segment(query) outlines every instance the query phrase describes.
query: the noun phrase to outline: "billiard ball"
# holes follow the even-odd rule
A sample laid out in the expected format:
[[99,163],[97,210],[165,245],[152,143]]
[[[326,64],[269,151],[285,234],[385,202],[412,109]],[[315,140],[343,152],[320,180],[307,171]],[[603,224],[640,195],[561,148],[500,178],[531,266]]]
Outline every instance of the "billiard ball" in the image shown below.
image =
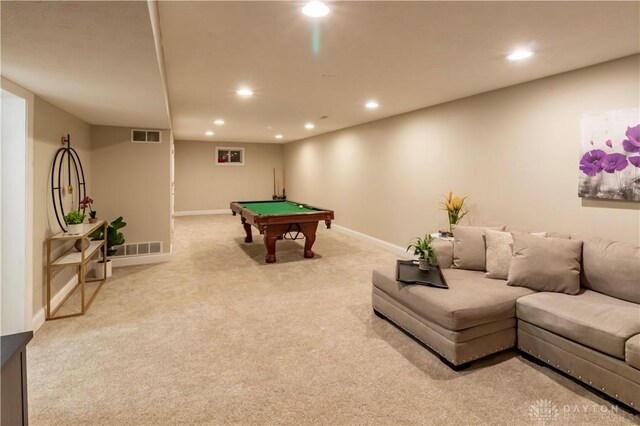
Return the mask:
[[300,208],[303,208],[303,205],[301,204],[297,206]]

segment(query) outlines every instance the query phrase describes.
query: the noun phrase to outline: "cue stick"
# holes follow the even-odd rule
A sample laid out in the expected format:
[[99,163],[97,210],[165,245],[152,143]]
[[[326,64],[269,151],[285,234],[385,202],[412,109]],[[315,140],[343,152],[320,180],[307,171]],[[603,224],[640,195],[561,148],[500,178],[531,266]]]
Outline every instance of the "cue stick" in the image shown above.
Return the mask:
[[276,185],[275,168],[273,168],[273,193],[274,197],[277,196],[276,191]]

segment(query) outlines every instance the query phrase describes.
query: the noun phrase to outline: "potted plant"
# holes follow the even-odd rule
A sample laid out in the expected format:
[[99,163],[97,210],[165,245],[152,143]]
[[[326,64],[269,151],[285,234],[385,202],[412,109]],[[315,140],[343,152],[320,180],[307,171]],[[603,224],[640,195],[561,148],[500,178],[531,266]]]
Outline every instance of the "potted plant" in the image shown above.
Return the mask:
[[[123,217],[121,216],[109,224],[107,228],[106,244],[107,246],[107,256],[112,256],[118,251],[114,247],[125,243],[124,235],[119,230],[126,226],[126,222],[123,221]],[[103,271],[104,271],[102,263],[107,262],[107,273],[106,277],[110,277],[112,269],[111,260],[109,259],[103,259],[99,261],[95,271],[97,279],[104,279]],[[99,240],[104,239],[104,232],[102,226],[89,236],[94,240]]]
[[435,265],[436,261],[436,253],[432,245],[433,237],[427,233],[423,238],[417,237],[411,240],[411,244],[407,247],[407,251],[413,249],[414,255],[418,255],[419,265],[419,269],[427,271],[430,263]]
[[96,211],[92,209],[93,200],[90,197],[86,196],[80,203],[79,207],[81,208],[83,213],[84,213],[87,208],[89,209],[89,223],[96,223],[98,219],[96,218],[97,213]]
[[449,236],[453,236],[453,229],[455,225],[459,223],[462,218],[468,213],[468,209],[465,208],[465,202],[468,197],[463,197],[453,196],[451,190],[448,195],[443,202],[441,202],[442,209],[447,211],[448,216],[449,228]]
[[78,235],[83,233],[84,228],[83,223],[85,216],[82,212],[78,211],[72,211],[64,216],[65,223],[67,224],[67,229],[66,233],[70,235]]

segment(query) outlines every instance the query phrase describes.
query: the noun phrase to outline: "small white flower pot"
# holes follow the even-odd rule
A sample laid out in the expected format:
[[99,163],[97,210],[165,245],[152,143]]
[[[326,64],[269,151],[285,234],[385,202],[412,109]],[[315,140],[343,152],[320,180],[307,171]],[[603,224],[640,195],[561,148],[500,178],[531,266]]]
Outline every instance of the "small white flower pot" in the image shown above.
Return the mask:
[[[100,280],[104,279],[104,263],[103,261],[99,261],[95,263],[94,269],[95,277]],[[112,273],[112,264],[111,260],[107,260],[106,276],[107,278],[111,277]]]
[[429,259],[427,258],[419,258],[419,265],[418,265],[420,270],[427,271],[429,270]]
[[84,225],[81,223],[79,224],[68,224],[67,227],[67,234],[72,235],[79,235],[83,233],[84,229]]

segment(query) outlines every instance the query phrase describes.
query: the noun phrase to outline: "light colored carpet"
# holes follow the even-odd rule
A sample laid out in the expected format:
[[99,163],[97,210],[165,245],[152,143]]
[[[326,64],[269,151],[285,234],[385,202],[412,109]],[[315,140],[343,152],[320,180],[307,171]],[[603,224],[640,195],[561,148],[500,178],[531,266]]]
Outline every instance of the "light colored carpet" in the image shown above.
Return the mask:
[[264,264],[265,249],[259,236],[251,246],[243,243],[244,232],[236,216],[177,218],[173,261],[164,264],[116,269],[85,317],[46,322],[28,348],[30,419],[33,425],[56,424],[265,424],[536,424],[528,409],[539,399],[555,404],[558,415],[553,424],[630,424],[637,421],[627,412],[615,410],[609,403],[564,376],[531,363],[511,351],[475,363],[470,369],[458,373],[447,368],[437,357],[389,323],[372,315],[370,300],[370,277],[373,267],[394,261],[396,256],[332,230],[320,230],[315,246],[316,259],[303,259],[301,245],[287,241],[277,242],[278,264]]

